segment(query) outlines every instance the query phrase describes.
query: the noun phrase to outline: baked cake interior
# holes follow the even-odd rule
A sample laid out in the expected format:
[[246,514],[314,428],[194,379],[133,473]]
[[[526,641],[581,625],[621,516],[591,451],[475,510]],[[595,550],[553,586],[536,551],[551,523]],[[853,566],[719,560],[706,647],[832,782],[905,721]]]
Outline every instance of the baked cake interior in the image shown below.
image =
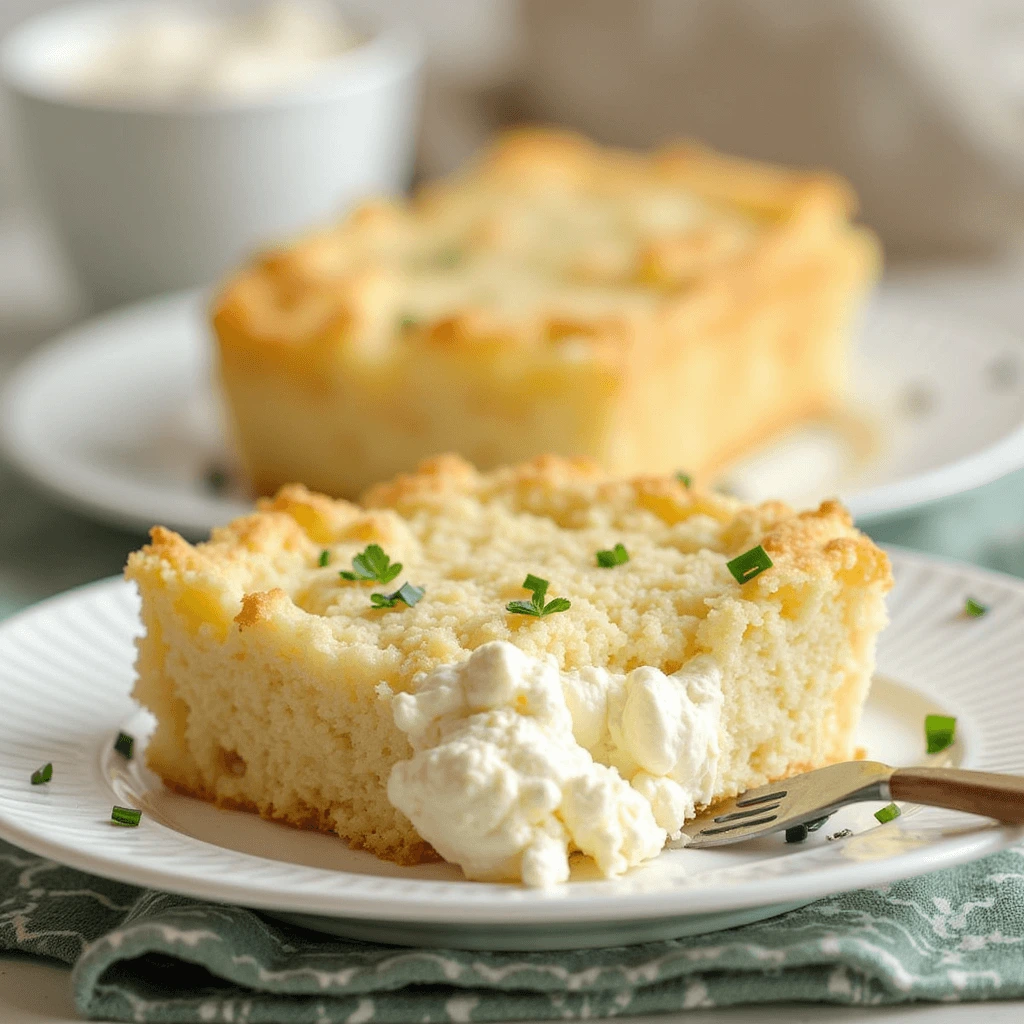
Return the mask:
[[[185,792],[299,825],[333,831],[353,845],[407,864],[433,855],[429,846],[387,796],[392,768],[413,754],[407,736],[395,723],[394,695],[415,689],[417,674],[460,663],[488,641],[505,641],[570,673],[594,667],[624,674],[645,665],[671,673],[708,654],[721,670],[720,756],[711,794],[716,799],[797,771],[852,757],[854,732],[873,668],[875,638],[885,621],[884,594],[891,582],[887,559],[834,502],[797,516],[779,502],[750,507],[723,495],[694,491],[672,478],[611,479],[591,464],[551,458],[483,475],[452,456],[369,492],[363,505],[334,501],[293,486],[195,547],[167,529],[155,528],[150,545],[131,556],[126,574],[140,586],[145,633],[139,641],[137,698],[159,722],[148,749],[148,763],[167,783]],[[425,589],[413,607],[373,608],[369,595],[382,587],[338,577],[371,542],[404,566],[400,578]],[[549,596],[569,598],[570,610],[541,618],[507,613],[507,602],[530,597],[521,587],[528,572],[549,580]],[[760,543],[774,567],[741,586],[726,562]],[[620,542],[628,551],[629,563],[602,569],[594,555]]]

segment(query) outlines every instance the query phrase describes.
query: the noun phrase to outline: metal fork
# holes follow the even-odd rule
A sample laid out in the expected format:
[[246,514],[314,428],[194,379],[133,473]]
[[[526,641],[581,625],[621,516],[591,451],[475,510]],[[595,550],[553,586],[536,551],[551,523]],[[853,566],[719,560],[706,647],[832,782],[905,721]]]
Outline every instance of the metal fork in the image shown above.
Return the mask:
[[875,761],[853,761],[825,767],[745,792],[735,799],[717,805],[686,824],[682,830],[689,840],[686,848],[707,848],[744,841],[773,832],[818,822],[845,805],[858,802],[899,800],[988,816],[1005,823],[1024,824],[1024,777],[947,768],[918,767],[896,769]]

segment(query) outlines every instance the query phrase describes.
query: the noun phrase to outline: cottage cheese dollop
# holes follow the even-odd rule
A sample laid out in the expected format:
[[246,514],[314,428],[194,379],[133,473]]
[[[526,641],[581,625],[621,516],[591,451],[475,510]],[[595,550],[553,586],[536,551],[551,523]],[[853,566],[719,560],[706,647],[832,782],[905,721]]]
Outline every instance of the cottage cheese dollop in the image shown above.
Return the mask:
[[361,42],[327,0],[270,0],[258,8],[238,11],[206,11],[186,6],[146,9],[127,19],[80,71],[75,82],[82,93],[104,100],[127,100],[155,102],[208,98],[223,99],[265,94],[279,87],[287,87],[310,78],[324,63]]
[[392,696],[395,723],[410,739],[415,755],[393,767],[388,786],[389,799],[446,860],[459,864],[470,879],[520,879],[535,887],[567,880],[569,852],[577,849],[593,858],[602,874],[612,876],[656,855],[698,804],[709,800],[716,774],[722,697],[720,671],[712,659],[701,655],[670,676],[647,666],[623,676],[595,669],[562,674],[553,658],[533,658],[505,641],[479,647],[464,663],[442,666],[415,679],[412,692]]

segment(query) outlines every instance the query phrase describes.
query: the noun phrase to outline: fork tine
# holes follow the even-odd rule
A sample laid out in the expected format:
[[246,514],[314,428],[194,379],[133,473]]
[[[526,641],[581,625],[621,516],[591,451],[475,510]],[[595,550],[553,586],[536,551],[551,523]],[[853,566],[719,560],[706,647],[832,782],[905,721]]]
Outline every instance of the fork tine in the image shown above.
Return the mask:
[[775,800],[781,800],[787,796],[787,790],[778,790],[778,791],[760,795],[753,795],[749,792],[744,794],[735,801],[737,807],[744,807],[756,804],[766,803]]
[[885,798],[891,768],[878,762],[861,761],[839,763],[747,791],[708,810],[683,826],[682,833],[694,848],[725,845],[824,818],[846,803]]
[[[717,823],[727,822],[735,820],[745,819],[764,814],[778,809],[780,805],[778,802],[770,805],[759,804],[751,808],[743,810],[716,816],[713,820]],[[742,804],[735,805],[739,807],[745,806]]]
[[777,782],[775,783],[752,789],[724,801],[706,810],[698,817],[702,820],[705,818],[719,820],[733,814],[757,814],[764,810],[769,810],[764,805],[770,802],[777,804],[782,803],[789,794],[787,789],[783,788]]
[[699,832],[699,836],[713,836],[731,833],[740,834],[741,830],[746,829],[750,830],[772,822],[776,820],[777,815],[773,814],[750,820],[746,820],[703,829]]

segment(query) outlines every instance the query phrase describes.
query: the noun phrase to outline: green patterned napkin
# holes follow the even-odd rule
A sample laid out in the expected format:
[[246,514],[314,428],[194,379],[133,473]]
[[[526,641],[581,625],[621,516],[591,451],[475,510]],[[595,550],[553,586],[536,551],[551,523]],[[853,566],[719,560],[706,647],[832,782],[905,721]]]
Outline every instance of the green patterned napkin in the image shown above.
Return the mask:
[[205,903],[98,879],[0,843],[0,951],[17,951],[72,964],[76,1004],[82,1015],[118,1021],[349,1024],[541,1020],[647,1014],[754,1002],[813,1001],[847,1004],[880,1004],[922,1000],[950,1001],[1024,997],[1024,848],[1016,848],[977,862],[875,890],[863,890],[827,899],[768,921],[710,935],[627,947],[556,953],[482,953],[404,949],[322,937],[272,922],[244,909]]

